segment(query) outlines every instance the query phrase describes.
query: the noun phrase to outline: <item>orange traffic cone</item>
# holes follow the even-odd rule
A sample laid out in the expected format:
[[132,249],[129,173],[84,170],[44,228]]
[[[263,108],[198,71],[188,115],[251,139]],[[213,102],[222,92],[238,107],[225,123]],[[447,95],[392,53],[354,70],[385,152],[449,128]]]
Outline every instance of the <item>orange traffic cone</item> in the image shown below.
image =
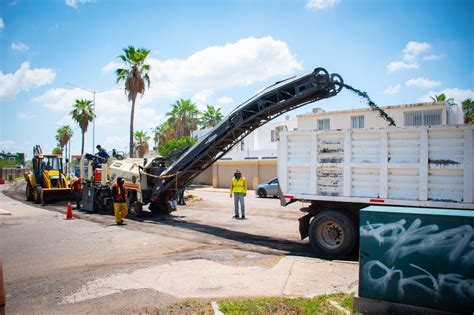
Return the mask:
[[70,220],[73,219],[72,212],[72,207],[69,201],[68,203],[66,216],[66,220]]

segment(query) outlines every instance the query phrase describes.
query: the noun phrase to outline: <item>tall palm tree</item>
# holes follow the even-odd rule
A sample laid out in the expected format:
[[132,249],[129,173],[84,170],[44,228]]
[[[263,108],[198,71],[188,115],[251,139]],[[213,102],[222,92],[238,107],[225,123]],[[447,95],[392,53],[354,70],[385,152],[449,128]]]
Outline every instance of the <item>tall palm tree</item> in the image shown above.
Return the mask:
[[202,128],[210,128],[214,127],[223,119],[223,115],[221,112],[221,108],[214,107],[209,105],[207,105],[207,109],[202,114],[200,121]]
[[169,119],[164,122],[155,128],[155,146],[157,147],[167,142],[167,141],[176,137],[176,133],[172,123],[170,119]]
[[136,146],[138,149],[138,156],[141,158],[147,153],[149,149],[148,144],[148,140],[150,140],[150,137],[146,132],[142,131],[137,131],[134,133],[134,137],[136,142]]
[[148,75],[150,68],[149,64],[145,64],[145,60],[150,52],[151,51],[143,48],[136,49],[131,45],[123,49],[123,54],[118,56],[125,64],[126,68],[122,68],[116,69],[116,84],[122,80],[125,80],[125,93],[128,93],[128,100],[132,102],[130,121],[130,136],[129,134],[130,157],[133,157],[133,146],[134,124],[134,118],[135,104],[138,94],[144,95],[145,89],[145,80],[147,83],[149,89],[150,83],[150,79]]
[[192,130],[196,130],[199,122],[199,112],[196,104],[191,102],[191,100],[186,100],[180,99],[170,106],[172,106],[171,111],[167,113],[169,123],[174,127],[177,132],[177,137],[179,138],[183,136],[190,136]]
[[67,160],[68,154],[67,149],[67,145],[72,137],[73,135],[73,131],[69,125],[64,125],[57,129],[56,141],[57,140],[62,152],[63,152],[64,148],[66,148],[65,153],[66,151],[65,156],[66,156],[64,165],[65,165],[67,170]]
[[74,121],[76,121],[81,129],[82,135],[81,155],[85,154],[84,153],[84,143],[85,135],[90,121],[91,123],[95,117],[92,104],[92,101],[83,99],[76,99],[75,104],[73,104],[73,109],[70,113]]

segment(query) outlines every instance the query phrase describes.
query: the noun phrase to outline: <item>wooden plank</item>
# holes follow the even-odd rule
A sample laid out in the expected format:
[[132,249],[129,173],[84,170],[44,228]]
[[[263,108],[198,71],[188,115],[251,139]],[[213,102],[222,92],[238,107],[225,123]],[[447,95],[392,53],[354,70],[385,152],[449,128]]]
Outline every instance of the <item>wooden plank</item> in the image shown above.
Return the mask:
[[352,134],[351,130],[344,130],[344,158],[343,163],[344,161],[343,172],[343,196],[347,197],[351,196],[352,191]]
[[474,164],[473,157],[473,130],[464,130],[464,159],[463,163],[464,169],[463,179],[464,183],[463,192],[463,203],[469,203],[474,202],[473,197],[473,162]]
[[419,201],[426,201],[428,198],[428,171],[429,173],[428,164],[428,157],[429,159],[428,152],[429,148],[428,147],[428,131],[425,127],[419,128],[420,142],[420,147],[419,170]]
[[379,197],[385,200],[388,196],[388,137],[387,130],[381,130],[380,135],[380,158],[379,162],[380,168]]

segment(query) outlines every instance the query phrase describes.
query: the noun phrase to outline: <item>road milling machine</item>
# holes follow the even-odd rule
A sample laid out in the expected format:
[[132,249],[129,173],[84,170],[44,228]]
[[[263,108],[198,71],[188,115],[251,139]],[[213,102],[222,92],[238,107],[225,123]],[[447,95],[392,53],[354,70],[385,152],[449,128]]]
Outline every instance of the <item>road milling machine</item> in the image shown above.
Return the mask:
[[[178,195],[190,181],[209,167],[254,130],[279,116],[304,105],[334,96],[341,91],[344,85],[343,80],[338,74],[329,74],[324,68],[317,68],[313,71],[280,81],[264,89],[239,106],[191,147],[173,157],[158,157],[151,159],[134,159],[112,160],[105,164],[100,165],[101,180],[97,180],[99,176],[90,176],[85,185],[83,193],[84,207],[98,211],[111,211],[110,189],[117,177],[123,177],[125,181],[125,186],[128,190],[128,200],[138,214],[147,203],[151,212],[170,213],[173,209]],[[99,164],[95,156],[89,156],[89,166],[93,163]]]
[[66,176],[62,172],[62,161],[61,156],[49,154],[43,154],[40,146],[36,145],[33,149],[32,168],[32,173],[29,174],[25,173],[26,187],[26,196],[27,200],[44,205],[49,201],[54,200],[69,198],[71,193]]

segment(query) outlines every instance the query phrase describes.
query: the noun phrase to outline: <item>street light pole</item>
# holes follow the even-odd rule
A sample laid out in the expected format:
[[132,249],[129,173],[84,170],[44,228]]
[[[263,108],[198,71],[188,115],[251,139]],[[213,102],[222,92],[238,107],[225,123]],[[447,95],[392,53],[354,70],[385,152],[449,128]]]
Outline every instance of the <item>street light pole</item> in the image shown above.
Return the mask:
[[95,115],[96,111],[95,106],[96,108],[96,103],[95,98],[96,100],[96,94],[110,91],[119,90],[123,88],[116,88],[104,90],[96,91],[98,90],[91,90],[66,82],[66,84],[80,89],[88,92],[93,94],[93,115],[94,113],[93,122],[93,131],[92,148],[92,152],[94,152],[95,148]]

